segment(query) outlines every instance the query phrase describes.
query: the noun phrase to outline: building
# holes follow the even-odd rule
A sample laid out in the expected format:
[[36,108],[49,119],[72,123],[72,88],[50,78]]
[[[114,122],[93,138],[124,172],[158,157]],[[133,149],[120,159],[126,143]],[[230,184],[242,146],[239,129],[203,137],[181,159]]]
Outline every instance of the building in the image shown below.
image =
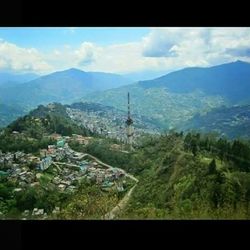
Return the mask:
[[48,145],[48,153],[51,154],[55,153],[56,147],[55,145]]
[[73,140],[78,142],[80,144],[87,145],[92,138],[93,137],[85,137],[81,135],[76,134],[72,134],[73,138]]
[[60,140],[62,137],[60,134],[54,133],[50,135],[50,138],[56,140]]
[[60,148],[64,147],[65,143],[65,140],[61,139],[59,141],[58,139],[56,146],[58,147],[56,148]]
[[49,156],[41,160],[39,164],[38,165],[39,169],[42,170],[42,171],[47,169],[52,163],[52,158]]

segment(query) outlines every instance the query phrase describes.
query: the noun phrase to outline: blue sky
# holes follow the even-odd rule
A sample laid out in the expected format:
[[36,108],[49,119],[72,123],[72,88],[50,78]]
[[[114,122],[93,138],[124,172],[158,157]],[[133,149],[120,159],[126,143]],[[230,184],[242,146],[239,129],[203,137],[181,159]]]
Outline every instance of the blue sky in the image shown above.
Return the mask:
[[122,74],[137,74],[142,75],[149,72],[170,72],[181,68],[197,66],[206,67],[237,60],[241,60],[250,62],[250,28],[177,28],[88,28],[84,27],[46,28],[0,28],[0,71],[28,72],[45,74],[74,67],[86,71],[91,71],[108,72]]
[[49,51],[54,48],[58,48],[66,44],[70,44],[72,47],[76,47],[84,41],[95,43],[102,46],[121,43],[126,43],[131,42],[140,41],[141,38],[149,33],[149,28],[89,28],[78,28],[74,27],[70,28],[57,28],[59,27],[51,28],[37,28],[34,27],[30,28],[0,28],[0,38],[10,42],[18,45],[25,48],[34,47],[38,49],[43,52]]

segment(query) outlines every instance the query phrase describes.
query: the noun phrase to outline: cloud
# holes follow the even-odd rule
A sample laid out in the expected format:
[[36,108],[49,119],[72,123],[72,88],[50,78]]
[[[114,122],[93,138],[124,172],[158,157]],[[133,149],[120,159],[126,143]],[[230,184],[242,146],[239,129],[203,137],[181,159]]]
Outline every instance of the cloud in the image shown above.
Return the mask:
[[23,48],[19,47],[15,44],[9,43],[3,40],[0,40],[0,69],[5,70],[11,71],[30,72],[35,72],[39,73],[47,71],[52,69],[52,65],[51,67],[44,59],[41,53],[39,53],[36,49],[32,48],[26,49],[28,48]]
[[96,46],[92,43],[87,42],[83,42],[80,47],[80,48],[74,51],[74,53],[76,56],[76,60],[78,60],[78,66],[86,66],[94,62],[96,58],[98,53],[101,49]]
[[205,31],[200,28],[193,29],[191,28],[156,28],[158,29],[153,29],[149,34],[149,35],[143,38],[143,56],[148,57],[167,57],[176,56],[175,49],[178,46],[183,42],[188,41],[195,39],[199,37],[201,33],[205,33],[203,32]]
[[152,29],[148,36],[143,39],[143,47],[142,56],[154,58],[166,58],[166,60],[170,60],[175,62],[174,64],[182,67],[189,66],[207,66],[227,62],[238,59],[241,57],[248,61],[250,60],[249,46],[250,42],[250,28],[158,28]]
[[250,28],[152,28],[148,34],[139,40],[134,42],[104,45],[100,45],[96,42],[81,41],[80,45],[65,44],[46,53],[42,53],[33,48],[23,48],[0,39],[0,68],[12,69],[21,71],[42,72],[49,73],[53,71],[62,70],[74,67],[87,71],[99,71],[117,73],[124,73],[141,72],[146,70],[155,71],[171,71],[186,67],[199,66],[210,66],[237,60],[241,60],[250,61]]
[[128,73],[149,70],[161,71],[165,70],[167,72],[186,67],[200,66],[205,67],[232,61],[237,60],[245,51],[244,60],[250,60],[248,56],[247,50],[243,51],[244,50],[239,48],[245,48],[250,42],[250,28],[240,28],[157,28],[151,30],[148,35],[136,42],[125,43],[102,46],[93,43],[85,42],[81,43],[77,49],[73,50],[69,48],[63,52],[61,61],[66,61],[70,62],[71,66],[79,67],[84,70],[89,71],[98,71],[118,73]]

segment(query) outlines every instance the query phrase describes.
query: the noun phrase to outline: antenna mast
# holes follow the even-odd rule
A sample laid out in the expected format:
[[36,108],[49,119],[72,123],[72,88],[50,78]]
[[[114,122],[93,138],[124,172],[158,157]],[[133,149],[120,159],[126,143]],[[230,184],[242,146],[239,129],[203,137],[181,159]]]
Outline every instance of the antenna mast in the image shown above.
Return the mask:
[[130,95],[128,91],[128,116],[126,121],[127,131],[127,142],[129,145],[130,146],[130,150],[134,149],[133,148],[132,146],[133,142],[133,126],[132,128],[133,120],[131,119],[130,108]]

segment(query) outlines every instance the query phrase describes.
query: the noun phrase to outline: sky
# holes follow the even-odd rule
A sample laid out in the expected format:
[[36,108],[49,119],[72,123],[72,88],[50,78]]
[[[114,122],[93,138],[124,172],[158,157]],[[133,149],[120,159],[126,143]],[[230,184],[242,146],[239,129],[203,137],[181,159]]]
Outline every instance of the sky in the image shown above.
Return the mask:
[[109,28],[66,27],[58,28],[25,28],[20,27],[16,28],[0,28],[0,71],[23,73],[29,73],[46,74],[71,68],[77,68],[86,71],[90,71],[107,72],[121,74],[139,74],[145,72],[168,72],[187,67],[206,67],[239,60],[250,62],[250,28],[191,28],[180,28],[176,27],[156,28],[151,27],[149,28]]

